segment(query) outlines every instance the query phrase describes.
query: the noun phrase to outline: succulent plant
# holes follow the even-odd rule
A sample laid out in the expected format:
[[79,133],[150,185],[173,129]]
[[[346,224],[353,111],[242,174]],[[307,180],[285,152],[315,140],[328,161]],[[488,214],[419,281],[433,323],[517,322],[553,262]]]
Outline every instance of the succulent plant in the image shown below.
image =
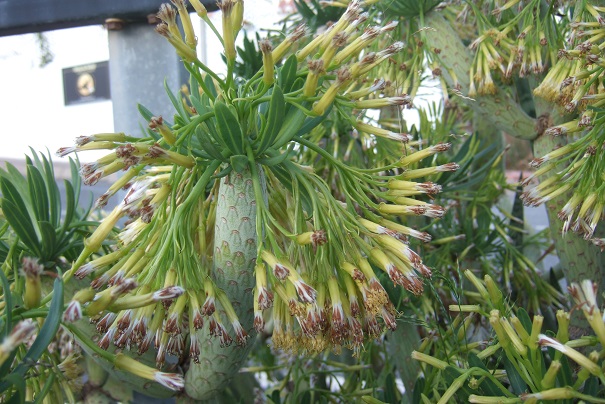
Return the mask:
[[[404,47],[399,41],[386,45],[380,37],[396,28],[396,22],[376,27],[354,0],[328,31],[308,39],[303,26],[297,27],[274,47],[269,40],[260,40],[263,68],[247,80],[234,77],[235,39],[241,27],[243,2],[228,0],[218,4],[222,12],[222,40],[227,67],[226,77],[220,77],[197,59],[191,20],[182,1],[160,7],[158,31],[173,45],[192,75],[187,93],[169,94],[176,110],[173,124],[141,107],[149,128],[145,139],[119,133],[78,137],[76,146],[59,150],[60,156],[75,151],[107,149],[112,151],[94,163],[83,165],[80,172],[88,185],[116,171],[126,171],[98,201],[98,206],[128,184],[126,196],[85,241],[85,248],[62,279],[91,277],[91,285],[75,293],[65,312],[65,321],[93,318],[102,334],[95,352],[114,366],[184,392],[193,399],[208,399],[221,391],[242,365],[250,346],[248,340],[265,327],[265,318],[271,312],[273,346],[288,352],[316,353],[346,347],[358,353],[365,340],[379,337],[385,328],[395,329],[397,313],[374,271],[382,270],[393,283],[419,295],[431,271],[408,245],[409,236],[427,240],[428,235],[402,224],[396,217],[416,216],[441,217],[445,209],[417,197],[439,193],[438,184],[417,181],[428,174],[457,170],[455,162],[415,169],[418,162],[450,149],[450,143],[428,146],[393,128],[383,126],[363,111],[410,104],[410,97],[397,94],[372,72]],[[149,370],[128,358],[153,350],[157,369],[167,369],[171,356],[186,370],[182,382],[178,375]],[[121,219],[129,217],[110,253],[96,255]],[[327,129],[338,122],[347,130],[338,132],[347,148],[344,152]],[[69,326],[90,350],[92,345],[77,323]],[[204,22],[211,24],[201,3],[191,2]],[[112,344],[123,350],[116,354],[106,351]],[[177,14],[184,32],[177,27]],[[348,161],[353,151],[357,159]]]

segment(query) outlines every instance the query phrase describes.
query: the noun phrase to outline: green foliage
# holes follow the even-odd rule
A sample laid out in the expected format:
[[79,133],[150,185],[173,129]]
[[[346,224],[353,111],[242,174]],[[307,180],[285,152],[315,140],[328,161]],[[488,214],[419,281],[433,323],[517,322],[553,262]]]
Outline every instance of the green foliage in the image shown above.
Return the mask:
[[[4,341],[10,340],[14,343],[2,345],[3,351],[9,345],[12,349],[7,352],[2,352],[3,358],[0,368],[0,398],[7,403],[19,403],[25,401],[26,393],[25,377],[37,376],[39,382],[46,382],[36,395],[36,400],[41,401],[48,393],[60,371],[56,368],[57,364],[48,351],[48,347],[56,337],[63,311],[63,284],[61,279],[56,279],[53,285],[53,296],[49,308],[35,309],[25,311],[14,303],[20,300],[20,296],[11,296],[9,283],[4,273],[0,272],[3,286],[4,306],[0,332],[5,337]],[[47,369],[37,369],[40,361],[51,361]],[[43,325],[38,330],[36,324],[29,319],[38,319],[44,319]],[[36,334],[33,342],[27,340]],[[27,342],[27,349],[20,345]],[[12,363],[17,363],[13,368]]]
[[322,5],[320,1],[316,0],[305,1],[303,0],[293,0],[298,12],[291,17],[294,23],[303,23],[309,26],[310,29],[315,32],[328,24],[337,21],[340,17],[344,9],[340,7],[336,7],[328,5]]
[[22,175],[14,166],[8,163],[6,169],[0,169],[0,188],[2,195],[0,202],[3,212],[3,216],[11,230],[4,235],[0,249],[4,253],[15,235],[18,241],[17,250],[12,257],[28,256],[37,258],[45,267],[52,268],[59,264],[61,256],[70,261],[77,257],[83,247],[82,236],[91,223],[86,222],[90,209],[84,211],[79,205],[80,181],[76,163],[70,159],[71,181],[65,180],[63,196],[56,182],[52,161],[44,155],[39,155],[34,152],[26,161],[26,176]]
[[255,42],[248,37],[246,32],[242,41],[243,47],[237,47],[238,58],[235,64],[234,72],[239,77],[249,79],[262,68],[262,52],[257,48],[256,43],[260,42],[260,37],[258,33],[255,34],[256,42]]
[[[470,271],[465,271],[465,276],[476,288],[478,297],[469,305],[465,305],[466,301],[450,306],[450,310],[461,312],[454,320],[451,326],[452,332],[444,331],[441,342],[448,347],[445,356],[441,346],[432,343],[424,344],[412,355],[423,364],[425,377],[433,382],[420,387],[424,397],[432,402],[471,402],[480,403],[503,402],[509,403],[534,402],[541,400],[558,403],[566,403],[581,399],[587,402],[602,402],[600,398],[605,390],[602,361],[598,346],[602,337],[603,322],[593,294],[593,284],[588,281],[581,285],[572,285],[572,294],[593,327],[596,336],[584,336],[574,339],[569,328],[569,313],[562,310],[557,311],[557,324],[552,328],[548,327],[543,316],[536,314],[532,319],[523,307],[510,304],[491,277],[487,276],[482,281]],[[490,336],[486,346],[482,340],[474,337],[472,329],[488,323]]]
[[0,236],[2,294],[1,305],[0,330],[3,340],[0,350],[0,396],[3,402],[19,403],[34,398],[38,403],[45,399],[56,402],[73,400],[74,392],[64,388],[72,381],[73,373],[66,377],[59,367],[62,361],[67,359],[69,349],[65,346],[50,352],[49,347],[61,343],[70,344],[59,328],[63,313],[64,285],[61,277],[66,261],[75,259],[83,247],[83,237],[94,223],[87,219],[90,209],[84,210],[79,204],[80,182],[76,163],[70,160],[71,180],[64,180],[64,193],[55,181],[55,169],[51,159],[33,152],[31,157],[26,157],[26,175],[21,174],[11,163],[0,171],[0,184],[3,227]]
[[[102,168],[127,169],[125,178],[143,183],[156,174],[150,200],[127,213],[135,217],[150,206],[157,212],[123,231],[114,252],[85,248],[105,240],[124,211],[117,210],[86,241],[88,212],[78,208],[79,181],[75,164],[71,161],[72,181],[65,184],[65,214],[50,161],[45,156],[29,158],[25,177],[10,165],[0,173],[3,219],[0,231],[3,301],[0,334],[6,337],[27,318],[46,318],[33,343],[10,349],[0,365],[0,387],[3,400],[24,401],[34,385],[34,400],[72,398],[56,393],[57,381],[67,381],[57,367],[58,357],[46,350],[61,319],[63,284],[59,278],[37,307],[26,307],[32,287],[17,274],[22,257],[35,257],[51,272],[61,272],[62,261],[76,261],[66,277],[70,278],[90,257],[101,266],[90,273],[102,288],[66,292],[72,303],[87,309],[103,303],[114,333],[103,329],[105,342],[119,345],[129,315],[148,325],[161,349],[149,351],[121,378],[139,389],[160,373],[139,362],[164,366],[166,349],[173,349],[189,378],[186,393],[213,394],[227,382],[219,381],[210,390],[200,385],[220,373],[211,370],[221,362],[236,374],[245,351],[233,360],[222,347],[202,349],[197,362],[192,347],[201,331],[191,322],[205,299],[224,298],[217,314],[204,320],[215,325],[235,309],[248,312],[242,299],[263,289],[275,291],[273,311],[254,310],[260,336],[245,367],[218,399],[226,402],[250,399],[252,389],[270,403],[309,402],[442,402],[603,402],[605,328],[593,282],[577,280],[571,266],[567,269],[574,306],[565,302],[556,273],[541,267],[542,251],[550,247],[547,233],[529,234],[520,201],[536,204],[579,189],[561,214],[567,226],[602,248],[605,241],[593,234],[602,212],[601,144],[602,140],[602,7],[586,2],[455,2],[391,0],[375,2],[364,16],[376,27],[395,18],[377,40],[343,58],[332,58],[365,33],[349,21],[338,26],[347,34],[334,43],[327,25],[340,19],[348,2],[295,1],[298,13],[285,19],[283,36],[269,36],[274,51],[262,53],[248,36],[227,62],[227,76],[221,77],[185,52],[173,30],[167,38],[177,49],[191,75],[189,89],[176,93],[164,85],[176,112],[172,122],[164,121],[142,106],[138,109],[149,124],[145,138],[135,139],[118,133],[90,136],[91,148],[115,149],[116,160]],[[338,340],[335,315],[312,335],[300,331],[305,319],[301,312],[316,303],[315,296],[302,302],[298,291],[271,272],[274,260],[324,296],[317,313],[353,296],[364,305],[370,300],[359,275],[354,279],[343,267],[364,262],[387,292],[380,315],[384,324],[397,322],[398,329],[361,345],[353,332]],[[215,229],[240,218],[229,213],[243,208],[232,198],[220,206],[232,178],[249,178],[250,189],[238,193],[238,199],[253,198],[257,208],[252,231],[256,284],[245,296],[225,293],[236,281],[218,282],[215,255],[227,257],[230,264],[243,257],[228,250],[242,230],[235,225],[227,238],[215,239]],[[544,184],[523,191],[504,177],[503,162],[507,155],[500,139],[502,130],[540,145],[546,135],[571,136],[568,144],[533,161]],[[379,257],[393,258],[387,243],[395,234],[405,250],[420,252],[405,281],[398,280]],[[101,357],[104,369],[113,373],[117,355],[92,343],[95,326],[68,325],[89,354]],[[360,59],[384,53],[387,41],[403,40],[402,51],[391,53],[371,74],[355,65]],[[181,295],[138,312],[143,296],[180,284]],[[359,333],[368,333],[371,305],[352,315],[352,304],[345,309],[348,325],[359,323]],[[112,296],[122,270],[139,283],[135,292]],[[445,102],[413,105],[424,86],[433,91],[437,84]],[[238,23],[222,34],[224,45],[240,28],[238,1],[225,21]],[[583,312],[590,335],[576,337],[570,315]],[[301,21],[324,37],[322,41],[291,36]],[[391,213],[383,207],[435,209],[433,216]],[[395,182],[423,177],[427,182],[412,184],[430,192],[390,187]],[[419,124],[407,124],[401,105],[418,110]],[[328,243],[308,245],[303,236],[322,234]],[[578,257],[594,257],[594,247],[571,250]],[[604,270],[593,264],[582,267],[597,279]],[[178,332],[167,332],[168,320],[179,324]],[[100,385],[112,379],[101,371]],[[174,24],[164,7],[164,23]],[[153,395],[173,394],[162,387]],[[128,166],[120,152],[130,151]],[[569,251],[559,250],[563,264]],[[381,113],[367,112],[366,108],[382,108]],[[222,332],[221,345],[232,337]],[[220,352],[215,361],[203,356]],[[133,336],[127,345],[141,344]],[[268,385],[256,382],[262,374]],[[354,82],[346,73],[358,74]]]

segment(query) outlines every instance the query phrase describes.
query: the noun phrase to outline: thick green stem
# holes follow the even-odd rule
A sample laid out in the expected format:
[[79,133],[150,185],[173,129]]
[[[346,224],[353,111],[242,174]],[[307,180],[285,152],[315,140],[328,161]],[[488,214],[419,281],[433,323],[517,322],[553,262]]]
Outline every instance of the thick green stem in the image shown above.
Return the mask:
[[[457,77],[462,95],[468,94],[470,82],[469,75],[472,64],[472,56],[469,50],[463,43],[456,32],[438,11],[432,11],[424,16],[425,25],[431,29],[425,31],[427,43],[431,48],[440,49],[439,60],[443,67],[443,75],[447,83],[452,87],[456,84],[449,72],[453,72]],[[490,95],[478,95],[473,99],[466,97],[458,97],[461,101],[470,107],[480,119],[490,122],[498,129],[513,136],[524,139],[532,139],[536,138],[535,125],[535,120],[525,113],[519,104],[505,91],[498,89],[496,94]]]
[[[546,203],[550,232],[560,263],[561,270],[565,275],[568,284],[574,281],[578,283],[585,279],[592,279],[599,287],[599,296],[605,292],[605,258],[596,246],[569,231],[564,237],[561,233],[562,223],[556,215],[570,198],[573,192],[571,191]],[[536,108],[536,113],[544,123],[540,126],[544,127],[561,124],[567,121],[569,117],[561,114],[558,109],[548,102],[536,96],[534,100]],[[565,136],[555,137],[547,135],[540,135],[532,144],[533,153],[535,157],[543,156],[553,150],[569,143],[569,139]],[[580,310],[572,311],[571,325],[576,328],[577,336],[581,335],[592,334],[588,323]],[[542,181],[546,180],[560,169],[556,169],[543,177]]]
[[[244,329],[250,336],[254,336],[252,291],[255,284],[254,270],[257,254],[256,211],[256,200],[250,170],[239,173],[233,172],[221,180],[218,194],[214,248],[214,267],[212,271],[213,282],[226,293],[234,308]],[[200,343],[200,363],[191,363],[185,377],[186,383],[185,392],[192,398],[199,400],[206,400],[214,396],[224,389],[241,367],[252,345],[252,340],[244,347],[235,346],[221,347],[218,338],[210,336],[208,321],[203,328],[197,332]],[[228,322],[226,314],[217,307],[224,322]],[[231,335],[233,335],[230,324],[225,324]]]
[[[564,237],[561,233],[562,223],[557,214],[571,197],[573,190],[546,203],[547,212],[550,225],[550,232],[560,261],[560,265],[568,284],[574,282],[579,283],[583,280],[590,279],[599,286],[598,296],[605,292],[605,257],[596,246],[572,232],[568,232]],[[540,135],[533,143],[533,151],[535,156],[542,156],[558,147],[564,146],[567,142],[567,137],[555,137],[547,135]],[[575,310],[572,314],[571,324],[575,327],[577,334],[572,336],[572,340],[582,335],[593,334],[588,323],[580,310]],[[548,179],[551,175],[547,175],[542,180]]]

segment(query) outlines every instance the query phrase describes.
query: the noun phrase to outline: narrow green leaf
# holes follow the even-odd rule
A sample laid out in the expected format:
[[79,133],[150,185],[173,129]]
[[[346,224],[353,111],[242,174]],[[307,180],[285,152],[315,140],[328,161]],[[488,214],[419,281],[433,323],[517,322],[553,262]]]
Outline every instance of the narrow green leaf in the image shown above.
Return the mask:
[[144,119],[149,122],[154,115],[151,111],[141,104],[137,104],[137,108],[139,112]]
[[231,111],[227,105],[221,101],[217,101],[214,108],[216,113],[217,129],[226,146],[236,155],[243,154],[243,143],[244,139],[237,117]]
[[[2,339],[6,338],[10,333],[14,327],[12,318],[13,300],[12,294],[10,291],[10,284],[4,272],[0,268],[0,282],[2,283],[3,297],[6,303],[4,311],[5,321],[1,325],[0,332],[2,336]],[[0,367],[0,381],[10,372],[12,364],[16,355],[17,351],[15,348],[9,355]]]
[[37,256],[41,256],[41,249],[38,237],[29,216],[23,213],[14,203],[6,199],[2,199],[2,209],[7,220],[15,232],[19,237],[22,243]]
[[[59,227],[61,212],[61,196],[56,182],[54,170],[50,160],[48,159],[43,154],[41,155],[43,162],[43,169],[45,176],[47,189],[48,193],[50,213],[50,220],[54,227]],[[37,202],[33,201],[31,202],[35,204]]]
[[[449,387],[457,378],[461,376],[461,370],[456,368],[452,366],[447,366],[443,372],[444,378]],[[459,402],[464,402],[464,403],[468,402],[468,397],[476,392],[469,388],[466,382],[457,390],[455,395]]]
[[204,80],[204,82],[207,88],[210,92],[213,97],[211,98],[215,99],[217,97],[217,93],[215,85],[213,80],[211,76],[209,75],[207,75]]
[[57,242],[55,229],[50,222],[44,221],[40,221],[39,226],[41,234],[41,246],[42,256],[39,257],[44,261],[47,261],[55,258],[54,255],[57,250]]
[[245,169],[249,167],[249,162],[247,157],[243,155],[236,155],[230,157],[230,161],[231,165],[236,172],[239,173],[243,172]]
[[258,159],[257,161],[262,164],[269,167],[275,165],[280,164],[287,159],[292,157],[297,153],[291,149],[286,152],[282,153],[277,152],[272,149],[268,150],[272,152],[271,154],[267,153],[272,156],[269,158]]
[[[28,185],[26,180],[19,170],[9,163],[6,163],[7,170],[6,172],[2,172],[2,176],[10,181],[20,194],[25,196],[28,195]],[[28,203],[30,201],[25,201]]]
[[189,86],[190,96],[195,98],[199,100],[200,96],[199,87],[200,86],[195,76],[191,74],[189,78]]
[[233,172],[233,167],[230,165],[228,165],[218,173],[212,176],[214,177],[211,178],[221,178],[231,173],[232,170]]
[[597,377],[593,376],[592,376],[587,380],[586,381],[582,393],[588,396],[595,397],[597,397],[599,390],[599,381]]
[[70,158],[69,163],[70,163],[71,179],[71,183],[73,188],[74,194],[74,198],[75,206],[78,206],[79,198],[81,190],[81,179],[79,173],[78,167],[75,161]]
[[421,397],[426,385],[426,379],[423,377],[419,377],[416,381],[416,382],[413,389],[412,396],[412,404],[420,404],[422,400]]
[[55,279],[53,286],[53,297],[50,304],[49,310],[41,329],[31,347],[25,355],[24,359],[28,359],[35,363],[45,351],[50,343],[56,335],[61,320],[63,309],[63,296],[64,286],[61,277]]
[[311,394],[309,391],[305,391],[302,395],[297,401],[298,402],[301,404],[311,404],[312,402],[311,398]]
[[385,401],[389,403],[394,403],[398,402],[398,391],[396,387],[394,378],[393,373],[389,373],[386,378],[384,389],[385,395]]
[[278,149],[287,143],[291,141],[294,136],[298,133],[304,122],[306,117],[305,113],[301,109],[297,108],[292,108],[287,114],[284,119],[279,132],[277,135],[275,140],[272,145],[273,149]]
[[332,104],[326,111],[323,115],[315,117],[308,117],[304,122],[304,123],[295,136],[303,136],[307,134],[325,120],[332,110]]
[[202,103],[201,99],[195,96],[191,95],[189,98],[198,115],[202,115],[209,111],[209,108]]
[[275,404],[281,404],[280,391],[276,389],[277,390],[274,390],[269,399]]
[[204,130],[204,128],[201,123],[195,130],[196,136],[202,148],[212,159],[219,160],[225,162],[227,161],[222,155],[219,149],[219,146],[214,144],[208,132]]
[[270,101],[266,122],[259,136],[259,145],[257,149],[257,153],[261,154],[269,147],[273,144],[282,126],[285,109],[285,100],[281,89],[278,85],[274,86]]
[[503,356],[502,359],[505,370],[510,383],[514,393],[518,395],[524,393],[527,389],[527,385],[526,383],[511,362],[506,356]]
[[280,87],[282,88],[284,92],[289,93],[296,78],[297,66],[298,63],[295,55],[291,55],[286,61],[279,71],[278,76],[278,82]]
[[180,99],[170,90],[167,79],[164,79],[164,87],[166,92],[174,107],[178,112],[180,117],[188,124],[190,120],[189,114],[185,111],[184,106]]
[[35,217],[30,216],[30,212],[28,208],[27,201],[23,199],[22,195],[25,196],[29,195],[28,189],[23,191],[26,191],[22,193],[17,189],[12,181],[6,178],[0,178],[0,189],[2,193],[3,199],[12,202],[15,206],[24,216],[29,217],[31,221]]
[[49,221],[50,218],[49,213],[49,201],[46,186],[43,178],[38,169],[31,165],[27,165],[27,179],[29,187],[29,192],[35,216],[38,221]]
[[64,179],[65,192],[66,208],[65,215],[62,228],[61,229],[61,234],[65,234],[69,230],[70,226],[75,214],[76,204],[77,203],[76,198],[72,184],[68,181]]
[[3,298],[5,302],[4,316],[6,317],[5,328],[1,331],[4,339],[8,336],[12,330],[12,310],[13,306],[12,299],[12,294],[10,290],[10,284],[3,270],[0,269],[0,281],[2,285],[3,294]]
[[48,378],[47,378],[43,387],[40,391],[41,392],[37,393],[35,399],[33,403],[38,404],[42,403],[47,394],[49,393],[55,381],[56,377],[56,373],[52,372],[50,372]]

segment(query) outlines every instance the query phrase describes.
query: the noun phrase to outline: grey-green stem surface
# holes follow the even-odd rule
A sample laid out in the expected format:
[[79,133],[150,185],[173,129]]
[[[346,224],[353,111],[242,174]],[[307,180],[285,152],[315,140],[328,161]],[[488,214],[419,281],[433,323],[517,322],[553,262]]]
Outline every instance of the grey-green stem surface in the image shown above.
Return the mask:
[[[208,400],[224,389],[241,367],[251,348],[255,334],[253,326],[253,289],[255,285],[254,269],[257,255],[256,212],[256,202],[250,170],[239,173],[234,172],[221,179],[217,203],[215,229],[213,280],[228,296],[244,328],[250,337],[247,346],[239,347],[235,343],[228,347],[221,347],[218,338],[209,336],[208,321],[198,333],[200,341],[200,364],[191,363],[185,377],[185,393],[190,397],[197,400]],[[232,336],[233,332],[225,314],[221,311],[222,320]]]

